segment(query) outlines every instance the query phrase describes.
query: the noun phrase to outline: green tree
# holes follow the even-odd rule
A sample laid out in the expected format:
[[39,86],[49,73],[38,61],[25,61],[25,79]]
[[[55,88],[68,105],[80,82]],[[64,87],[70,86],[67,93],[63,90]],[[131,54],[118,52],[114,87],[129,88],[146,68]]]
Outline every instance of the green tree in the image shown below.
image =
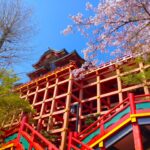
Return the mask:
[[[143,69],[143,72],[140,72],[132,73],[128,75],[121,77],[122,80],[124,85],[129,85],[138,84],[142,83],[147,80],[150,80],[150,67],[146,68],[148,69]],[[137,65],[141,62],[146,63],[144,64],[150,65],[150,54],[148,53],[146,54],[146,58],[145,60],[143,56],[139,57],[138,56],[135,60],[135,62]],[[127,67],[123,67],[124,71],[130,71],[134,68],[131,66],[129,67],[128,65]]]
[[29,46],[27,43],[30,39],[33,27],[33,25],[31,21],[31,10],[30,8],[25,6],[25,3],[21,0],[0,0],[0,126],[1,128],[4,121],[4,124],[10,123],[13,118],[16,119],[17,117],[19,118],[22,111],[26,113],[34,111],[29,103],[29,102],[19,98],[19,94],[13,91],[14,85],[19,79],[17,77],[12,71],[8,71],[5,69],[1,69],[15,62],[19,59],[20,61],[24,56],[28,56],[26,52],[29,52]]
[[10,122],[13,118],[17,118],[20,117],[21,112],[27,113],[34,112],[31,106],[28,101],[27,101],[23,99],[19,98],[19,94],[13,91],[14,85],[18,79],[16,75],[11,71],[7,71],[4,69],[0,69],[0,127],[2,127],[2,123],[4,122],[4,124],[10,123]]

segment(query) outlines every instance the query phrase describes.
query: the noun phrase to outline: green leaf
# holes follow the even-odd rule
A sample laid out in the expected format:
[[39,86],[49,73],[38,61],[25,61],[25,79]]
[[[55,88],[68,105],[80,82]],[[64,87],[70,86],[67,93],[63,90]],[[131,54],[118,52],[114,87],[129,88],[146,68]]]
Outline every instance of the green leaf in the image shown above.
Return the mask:
[[14,92],[13,92],[12,88],[13,90],[14,85],[19,78],[16,76],[14,72],[9,70],[9,71],[4,69],[0,69],[0,128],[2,122],[5,122],[5,124],[10,123],[10,122],[12,119],[13,118],[19,118],[21,113],[21,112],[30,113],[34,113],[34,111],[29,103],[29,101],[19,98],[19,94]]

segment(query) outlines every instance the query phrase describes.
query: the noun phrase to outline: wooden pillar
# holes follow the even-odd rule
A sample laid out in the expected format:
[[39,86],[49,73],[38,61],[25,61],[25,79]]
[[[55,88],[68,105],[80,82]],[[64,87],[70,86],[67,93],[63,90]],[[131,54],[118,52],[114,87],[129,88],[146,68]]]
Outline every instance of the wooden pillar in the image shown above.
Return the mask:
[[37,82],[36,85],[36,90],[34,96],[32,105],[34,106],[35,103],[37,98],[37,94],[39,89],[39,86]]
[[27,93],[25,99],[26,101],[28,99],[29,91],[29,86],[27,86]]
[[83,104],[79,103],[79,113],[78,120],[79,118],[78,123],[78,132],[81,132],[82,120],[81,118],[82,114],[82,105]]
[[[104,121],[102,120],[100,128],[101,134],[104,135],[105,133]],[[100,149],[102,150],[106,150],[105,146],[104,141],[101,141],[99,144]]]
[[117,79],[118,93],[119,98],[119,102],[120,104],[123,100],[122,91],[122,86],[120,76],[120,70],[118,66],[119,65],[116,65],[116,69]]
[[[38,82],[36,82],[36,89],[34,93],[34,96],[32,105],[33,109],[36,102],[38,93],[39,87]],[[38,126],[36,124],[35,126],[38,128]]]
[[55,105],[55,97],[57,96],[58,86],[59,79],[58,78],[56,73],[55,87],[54,88],[53,97],[51,105],[50,115],[48,123],[47,130],[50,130],[53,126],[53,115],[52,115],[54,111]]
[[[149,90],[146,80],[147,79],[143,80],[144,88],[144,92],[145,94],[149,94]],[[140,72],[144,74],[144,67],[143,62],[139,62],[139,64]]]
[[64,119],[63,130],[61,134],[61,144],[60,148],[61,150],[65,150],[66,146],[67,136],[67,132],[69,120],[70,106],[71,100],[72,86],[72,74],[70,69],[70,73],[68,81],[68,89],[66,99],[66,105],[65,112],[63,117]]
[[97,84],[97,113],[100,114],[101,110],[101,103],[100,96],[101,92],[100,85],[100,77],[98,73],[98,71],[96,72]]
[[[25,100],[28,100],[29,92],[30,92],[29,89],[29,85],[27,85],[27,93],[25,97]],[[18,122],[21,122],[23,113],[22,111],[18,120]],[[10,124],[10,128],[11,126],[14,122],[15,118],[16,120],[15,116],[13,116],[12,121]],[[21,94],[21,90],[20,93]],[[20,96],[21,99],[21,95]]]
[[78,125],[78,132],[81,132],[81,128],[82,122],[81,123],[82,110],[82,106],[83,92],[83,82],[79,85],[81,85],[79,93],[79,101],[80,99],[81,103],[79,103],[79,115],[78,120],[79,118]]
[[[135,150],[143,150],[142,137],[140,129],[140,126],[139,126],[136,118],[134,117],[132,118],[131,119],[132,124],[133,134],[134,144]],[[136,114],[136,107],[134,97],[135,96],[131,93],[129,93],[130,108],[130,112],[131,110],[130,114],[133,115],[131,114]]]
[[[47,77],[46,80],[47,81],[46,84],[46,85],[43,98],[42,103],[41,110],[39,116],[38,124],[40,125],[42,116],[43,114],[45,102],[45,100],[47,96],[48,88],[49,84],[47,80]],[[40,130],[40,128],[37,129]],[[40,127],[40,126],[39,125],[39,127]]]

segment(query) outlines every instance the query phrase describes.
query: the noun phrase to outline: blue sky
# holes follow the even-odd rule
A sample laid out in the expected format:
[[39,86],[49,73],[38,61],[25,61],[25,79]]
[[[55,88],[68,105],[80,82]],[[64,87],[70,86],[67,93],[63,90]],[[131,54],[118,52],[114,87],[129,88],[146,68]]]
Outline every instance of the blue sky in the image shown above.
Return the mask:
[[[32,50],[28,60],[23,61],[18,64],[16,64],[14,68],[16,73],[20,76],[21,80],[21,82],[25,82],[29,80],[26,76],[26,73],[33,71],[32,64],[36,63],[40,57],[48,48],[49,47],[57,50],[61,50],[62,48],[66,48],[69,52],[75,49],[77,50],[79,54],[83,57],[81,50],[85,48],[86,46],[86,39],[80,35],[80,33],[71,34],[66,36],[65,36],[60,33],[68,24],[72,24],[72,22],[70,18],[69,19],[69,15],[73,15],[79,12],[87,13],[85,10],[85,5],[87,1],[88,0],[24,0],[33,10],[33,14],[32,19],[37,31],[33,38],[31,38],[30,42],[32,46]],[[98,0],[94,0],[94,3],[98,2]]]

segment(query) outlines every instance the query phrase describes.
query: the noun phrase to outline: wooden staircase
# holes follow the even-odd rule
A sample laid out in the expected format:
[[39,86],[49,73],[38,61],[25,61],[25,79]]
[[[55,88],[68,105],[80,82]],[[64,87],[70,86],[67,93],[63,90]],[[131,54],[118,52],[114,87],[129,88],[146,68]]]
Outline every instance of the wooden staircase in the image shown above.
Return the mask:
[[[69,136],[69,143],[68,150],[72,149],[73,150],[83,149],[85,150],[94,149],[98,149],[103,150],[107,148],[112,144],[109,144],[115,142],[119,140],[118,135],[119,133],[121,138],[122,137],[129,133],[129,131],[133,131],[134,140],[135,144],[135,149],[138,150],[142,150],[142,148],[139,148],[141,143],[137,143],[135,142],[142,138],[136,133],[140,133],[139,128],[141,120],[142,118],[149,120],[149,125],[150,123],[150,95],[144,95],[134,96],[134,95],[130,93],[128,97],[121,103],[109,111],[108,113],[101,117],[87,128],[80,133],[73,134]],[[113,137],[113,140],[110,140],[111,137]]]
[[[13,133],[8,135],[10,136],[6,137],[5,136],[5,141],[7,141],[7,143],[2,144],[0,150],[9,150],[7,149],[14,150],[12,149],[19,150],[59,150],[56,146],[49,141],[42,135],[26,122],[26,117],[23,117],[22,121],[20,122],[20,126],[18,130],[19,131],[11,132]],[[12,137],[14,138],[9,138]],[[15,135],[17,136],[14,136]]]

